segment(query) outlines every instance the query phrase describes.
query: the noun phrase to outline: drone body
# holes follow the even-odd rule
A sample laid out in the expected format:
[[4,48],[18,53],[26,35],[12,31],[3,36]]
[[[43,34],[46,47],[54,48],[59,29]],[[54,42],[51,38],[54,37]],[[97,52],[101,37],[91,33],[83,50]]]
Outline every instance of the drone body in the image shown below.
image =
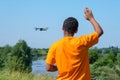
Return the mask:
[[38,31],[36,30],[43,31],[47,31],[49,29],[47,27],[45,28],[40,27],[42,28],[40,28],[36,27],[35,30]]

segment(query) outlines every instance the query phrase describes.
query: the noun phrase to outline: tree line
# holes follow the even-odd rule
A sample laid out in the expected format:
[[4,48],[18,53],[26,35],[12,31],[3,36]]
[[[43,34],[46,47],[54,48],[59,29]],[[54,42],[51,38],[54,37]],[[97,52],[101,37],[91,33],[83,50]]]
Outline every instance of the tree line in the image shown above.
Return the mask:
[[[36,48],[32,48],[27,45],[26,41],[22,40],[20,40],[13,46],[7,45],[3,47],[0,47],[0,69],[4,69],[5,68],[10,70],[12,71],[29,72],[27,73],[31,72],[32,69],[31,68],[33,59],[34,60],[41,59],[45,59],[48,51],[48,48],[42,48],[44,49]],[[112,46],[111,47],[105,48],[101,48],[93,47],[89,49],[89,59],[91,72],[92,78],[101,77],[100,75],[102,75],[102,77],[104,77],[108,76],[112,78],[114,77],[112,76],[119,77],[120,75],[120,48]]]
[[46,50],[45,48],[41,49],[31,48],[27,45],[26,41],[22,40],[19,40],[13,47],[9,45],[3,46],[5,47],[0,47],[0,69],[1,69],[5,68],[10,70],[13,71],[28,72],[28,73],[31,72],[32,69],[31,68],[33,59],[34,60],[41,59],[45,59],[46,53],[47,55],[48,47]]
[[[120,80],[120,48],[112,46],[108,48],[101,48],[99,49],[96,47],[89,50],[90,66],[92,78],[95,80],[98,78],[100,79],[101,77],[101,80]],[[102,79],[104,78],[106,77],[106,79]]]

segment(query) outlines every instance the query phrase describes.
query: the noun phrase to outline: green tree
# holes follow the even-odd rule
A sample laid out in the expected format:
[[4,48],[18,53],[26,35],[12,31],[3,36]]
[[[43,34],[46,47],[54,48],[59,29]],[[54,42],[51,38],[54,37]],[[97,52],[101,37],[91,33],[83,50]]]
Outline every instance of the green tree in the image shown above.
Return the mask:
[[118,53],[117,56],[117,65],[115,70],[118,75],[120,76],[120,53]]
[[112,67],[117,63],[117,52],[115,52],[111,49],[109,54],[108,57],[107,62],[108,60],[108,66],[109,64],[111,68]]
[[117,63],[117,58],[115,53],[114,53],[111,49],[109,54],[102,54],[104,55],[100,58],[99,59],[99,60],[95,62],[94,66],[95,68],[101,66],[107,66],[111,68],[112,68],[116,65],[114,64]]
[[30,53],[31,48],[30,50],[30,48],[24,40],[19,40],[18,44],[17,42],[16,44],[13,48],[11,52],[11,54],[9,54],[8,65],[7,65],[10,69],[11,70],[16,70],[22,72],[31,72],[32,58],[31,54]]
[[97,61],[100,56],[99,52],[98,54],[98,49],[97,48],[89,50],[89,54],[90,64],[92,64]]
[[4,62],[3,58],[2,54],[3,56],[3,49],[1,47],[0,52],[0,68],[4,67],[3,66],[3,62]]
[[4,68],[7,63],[6,62],[8,58],[8,54],[11,52],[12,48],[12,47],[8,45],[4,46],[6,47],[0,48],[0,65],[1,69],[3,66]]
[[118,53],[117,56],[117,63],[120,69],[120,53]]

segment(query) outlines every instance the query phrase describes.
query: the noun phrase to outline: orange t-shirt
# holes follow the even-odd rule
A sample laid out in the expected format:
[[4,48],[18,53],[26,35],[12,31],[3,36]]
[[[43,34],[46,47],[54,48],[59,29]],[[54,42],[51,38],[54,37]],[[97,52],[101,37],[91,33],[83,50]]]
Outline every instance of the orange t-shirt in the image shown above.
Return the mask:
[[79,37],[80,38],[70,37],[65,37],[59,40],[53,44],[50,48],[46,59],[46,63],[50,64],[52,65],[56,63],[58,70],[58,75],[56,79],[57,80],[90,80],[90,73],[89,64],[88,49],[92,46],[98,42],[98,34],[99,33],[95,32],[94,33]]

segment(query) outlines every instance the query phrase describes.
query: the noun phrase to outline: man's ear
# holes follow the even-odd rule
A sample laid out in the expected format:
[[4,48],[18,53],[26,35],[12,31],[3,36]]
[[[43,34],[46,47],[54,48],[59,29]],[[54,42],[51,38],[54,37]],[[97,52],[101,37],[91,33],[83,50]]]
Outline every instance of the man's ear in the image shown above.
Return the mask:
[[64,32],[64,27],[62,25],[62,29]]
[[76,34],[78,32],[78,28],[75,32]]

